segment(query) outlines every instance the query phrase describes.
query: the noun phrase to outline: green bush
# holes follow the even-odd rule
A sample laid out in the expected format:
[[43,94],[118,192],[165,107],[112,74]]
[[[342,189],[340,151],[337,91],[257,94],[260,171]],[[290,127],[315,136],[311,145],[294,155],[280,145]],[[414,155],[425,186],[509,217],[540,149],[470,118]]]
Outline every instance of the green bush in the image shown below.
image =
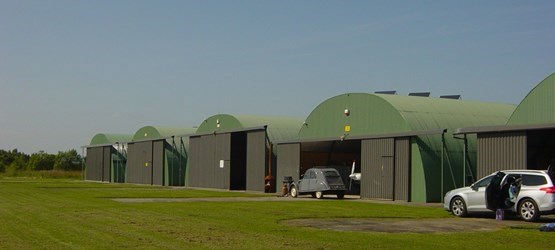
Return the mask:
[[53,167],[54,170],[81,170],[83,161],[81,156],[77,153],[75,149],[63,152],[59,152],[55,157],[55,161]]
[[67,151],[60,151],[57,155],[49,154],[43,151],[29,155],[20,152],[16,149],[9,151],[0,149],[0,174],[3,176],[10,176],[15,177],[20,176],[46,178],[70,178],[77,179],[82,178],[81,172],[83,163],[83,159],[74,149]]

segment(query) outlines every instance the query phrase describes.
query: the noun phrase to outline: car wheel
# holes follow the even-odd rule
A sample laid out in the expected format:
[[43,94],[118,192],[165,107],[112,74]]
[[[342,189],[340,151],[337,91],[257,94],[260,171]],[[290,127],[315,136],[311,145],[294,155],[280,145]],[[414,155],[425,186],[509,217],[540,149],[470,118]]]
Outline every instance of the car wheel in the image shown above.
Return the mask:
[[316,193],[315,191],[315,196],[317,199],[321,199],[323,197],[323,193],[321,191],[317,191]]
[[338,193],[336,194],[338,199],[343,199],[345,194],[344,193],[343,191],[338,191],[340,192],[336,192]]
[[539,212],[538,208],[536,204],[532,199],[526,198],[519,203],[518,209],[518,213],[520,217],[524,220],[528,222],[530,222],[538,220],[539,216]]
[[290,189],[290,191],[291,197],[295,198],[298,197],[298,191],[296,187],[294,186],[293,185]]
[[464,201],[461,197],[457,197],[453,198],[450,204],[450,209],[452,214],[459,217],[465,217],[467,214],[467,210],[466,205]]

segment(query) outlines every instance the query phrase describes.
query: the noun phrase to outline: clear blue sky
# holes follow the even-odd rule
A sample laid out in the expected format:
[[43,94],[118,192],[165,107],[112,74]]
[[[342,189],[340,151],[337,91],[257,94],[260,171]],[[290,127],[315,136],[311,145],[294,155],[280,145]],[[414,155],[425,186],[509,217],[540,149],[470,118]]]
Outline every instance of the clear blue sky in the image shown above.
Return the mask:
[[0,0],[0,149],[18,149],[28,154],[42,150],[54,153],[86,145],[96,133],[133,133],[145,125],[179,126],[188,127],[196,126],[204,119],[218,113],[306,116],[325,99],[347,92],[372,92],[380,90],[397,90],[400,95],[420,91],[431,91],[432,95],[461,94],[464,99],[518,104],[533,87],[555,70],[555,1],[301,1],[243,1],[239,0],[227,1],[152,1]]

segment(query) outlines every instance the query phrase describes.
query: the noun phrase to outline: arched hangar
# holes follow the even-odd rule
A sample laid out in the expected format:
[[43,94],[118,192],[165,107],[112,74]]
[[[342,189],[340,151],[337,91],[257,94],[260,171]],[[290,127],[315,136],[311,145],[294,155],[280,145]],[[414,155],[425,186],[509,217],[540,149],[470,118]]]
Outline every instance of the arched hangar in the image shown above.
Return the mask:
[[[306,119],[300,130],[296,140],[278,142],[278,178],[285,176],[292,176],[296,179],[309,168],[315,166],[333,166],[340,169],[343,175],[348,175],[354,160],[356,171],[361,173],[360,192],[361,198],[400,200],[424,202],[440,201],[443,193],[453,188],[464,185],[465,174],[475,174],[475,149],[471,147],[465,150],[463,141],[453,138],[452,134],[456,128],[463,126],[490,125],[504,124],[514,109],[514,105],[467,101],[456,99],[424,97],[420,96],[403,96],[392,94],[349,93],[336,96],[326,100],[316,107]],[[471,141],[476,139],[466,138]]]
[[303,120],[302,118],[267,116],[217,114],[206,119],[200,124],[195,135],[190,136],[190,162],[189,183],[191,187],[215,188],[219,189],[275,192],[276,153],[272,146],[274,141],[291,139],[296,137]]
[[132,135],[99,133],[94,136],[88,146],[85,146],[86,150],[85,171],[85,179],[89,180],[120,183],[125,182],[125,176],[127,157],[125,143],[131,141]]

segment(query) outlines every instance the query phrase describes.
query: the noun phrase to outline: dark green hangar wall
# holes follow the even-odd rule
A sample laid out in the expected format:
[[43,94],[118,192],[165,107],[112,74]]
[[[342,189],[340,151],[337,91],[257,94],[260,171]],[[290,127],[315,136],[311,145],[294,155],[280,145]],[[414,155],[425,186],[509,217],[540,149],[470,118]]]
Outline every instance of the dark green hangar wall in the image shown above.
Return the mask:
[[127,182],[143,184],[171,186],[183,186],[187,185],[188,145],[188,135],[195,132],[195,128],[175,128],[146,126],[139,129],[134,135],[131,142],[128,145],[128,168],[126,172]]
[[[463,153],[464,141],[453,138],[452,133],[458,128],[465,126],[497,125],[506,123],[515,106],[511,105],[439,98],[361,93],[350,93],[333,97],[319,104],[306,119],[298,135],[300,141],[316,141],[320,139],[341,141],[360,140],[360,151],[362,179],[360,192],[362,198],[377,198],[394,199],[394,186],[405,186],[410,196],[406,199],[419,202],[440,201],[443,192],[464,185],[464,175],[475,173],[475,145]],[[401,183],[394,175],[402,173],[410,177],[405,177],[409,183]],[[401,146],[404,157],[410,161],[408,162],[394,156],[399,151]],[[394,167],[398,165],[408,169],[388,170],[388,166]],[[475,144],[475,138],[467,138],[470,146]],[[365,139],[363,138],[383,137],[379,139]],[[391,178],[390,181],[379,178]],[[445,128],[445,133],[431,131],[443,131]]]
[[[238,190],[265,191],[270,192],[275,190],[276,156],[274,147],[270,150],[273,141],[295,138],[303,121],[302,118],[286,117],[243,115],[218,114],[206,119],[200,124],[195,135],[190,138],[191,155],[189,181],[191,187],[199,187]],[[268,175],[273,177],[268,179]]]
[[92,138],[90,144],[86,146],[87,154],[85,165],[85,179],[90,180],[110,182],[125,182],[125,174],[127,157],[125,147],[125,143],[131,141],[132,135],[99,133]]

